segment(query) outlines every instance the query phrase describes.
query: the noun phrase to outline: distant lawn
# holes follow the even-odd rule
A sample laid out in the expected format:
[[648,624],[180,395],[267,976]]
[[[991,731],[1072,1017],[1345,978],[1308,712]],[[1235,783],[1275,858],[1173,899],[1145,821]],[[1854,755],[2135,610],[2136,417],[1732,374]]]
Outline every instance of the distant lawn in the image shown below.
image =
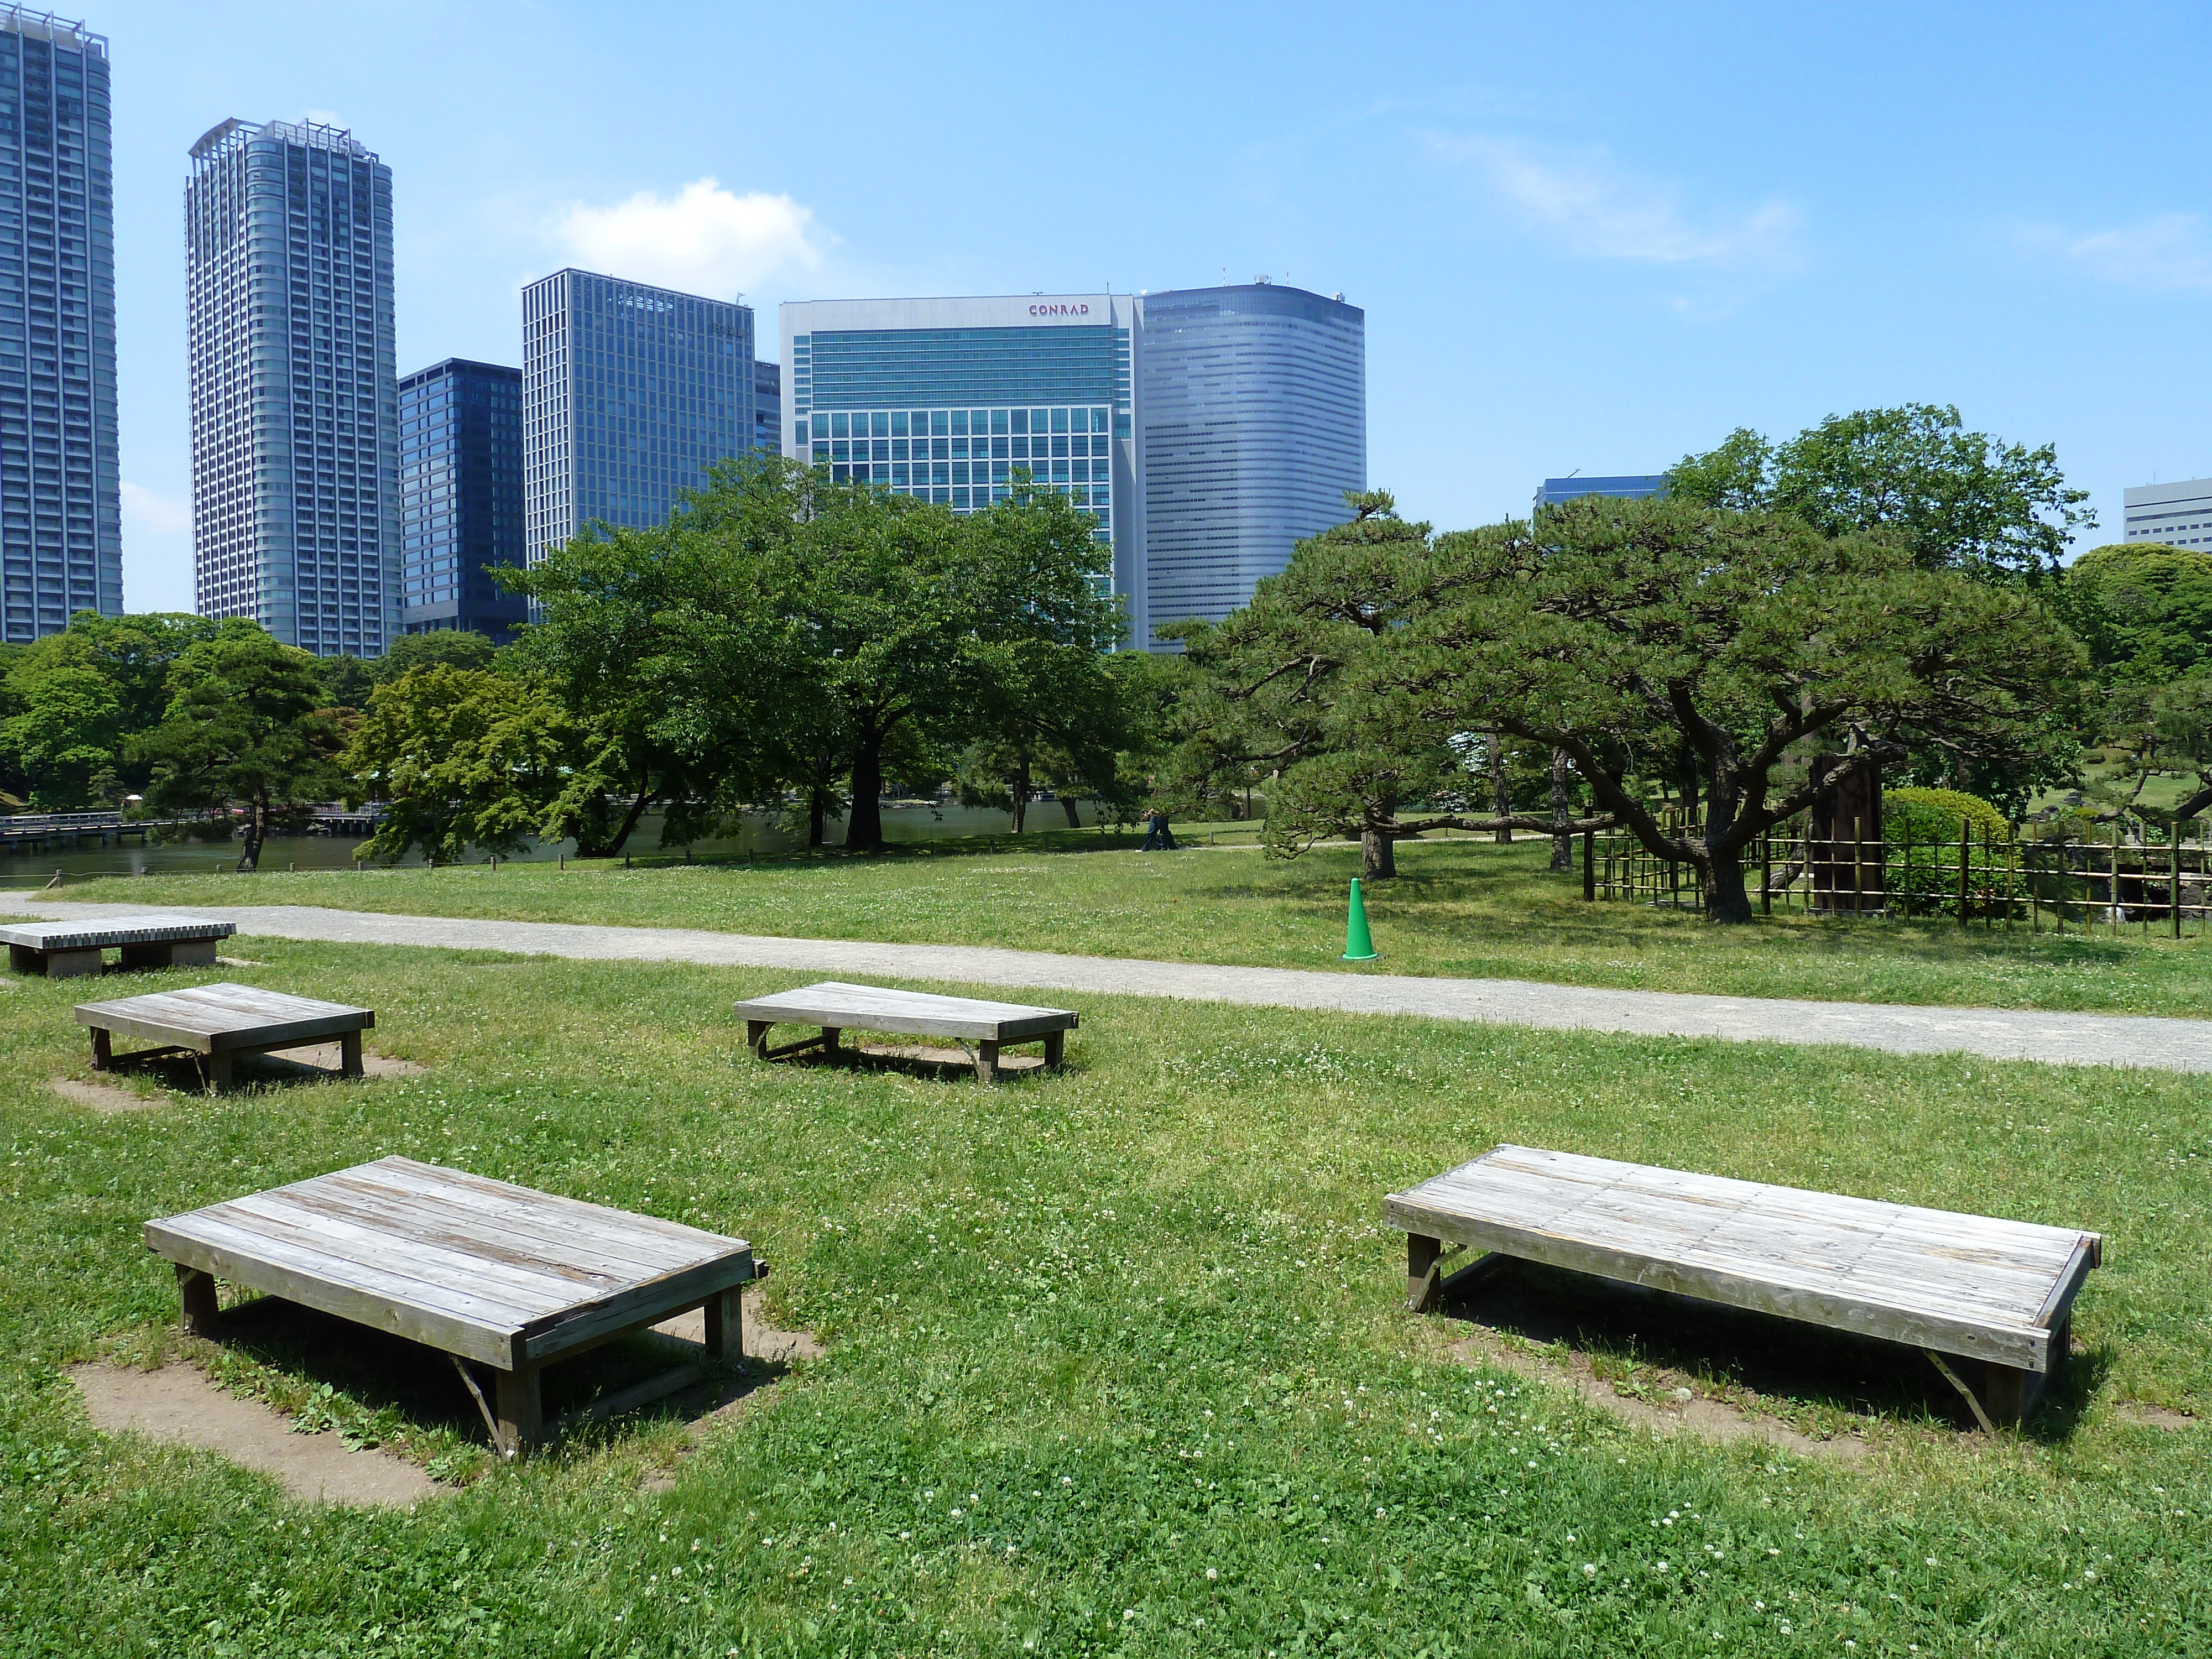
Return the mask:
[[[2123,1399],[2212,1414],[2203,1080],[1850,1051],[1624,1038],[1109,998],[1087,999],[1066,1074],[999,1086],[751,1063],[728,1004],[794,981],[788,975],[252,939],[220,976],[377,1006],[375,1047],[428,1065],[422,1077],[300,1085],[104,1117],[58,1101],[46,1079],[85,1073],[76,981],[16,981],[0,994],[0,1652],[78,1656],[1178,1655],[2148,1655],[2212,1647],[2212,1430],[2131,1425]],[[216,1458],[94,1434],[57,1368],[102,1349],[148,1356],[175,1345],[173,1280],[137,1241],[143,1219],[394,1152],[748,1236],[771,1261],[777,1320],[817,1331],[830,1350],[683,1451],[683,1423],[648,1414],[502,1469],[442,1360],[396,1382],[341,1341],[224,1351],[237,1383],[423,1461],[465,1488],[410,1514],[307,1509]],[[1856,1432],[1873,1449],[1854,1466],[1632,1432],[1562,1388],[1455,1359],[1460,1321],[1403,1313],[1402,1240],[1376,1221],[1380,1196],[1505,1139],[2103,1230],[2108,1252],[2077,1306],[2077,1356],[2045,1414],[2021,1438],[1962,1438],[1957,1402],[1917,1355],[1879,1350],[1868,1382],[1831,1370],[1779,1321],[1739,1328],[1785,1376],[1759,1403],[1816,1435]],[[498,872],[221,882],[226,894],[426,908],[428,896],[659,920],[1025,939],[1019,919],[1066,914],[1104,939],[1176,937],[1206,956],[1289,949],[1327,918],[1333,872],[1224,854],[620,875]],[[1540,888],[1523,858],[1453,848],[1408,884],[1427,920],[1389,900],[1384,945],[1400,953]],[[1588,1344],[1632,1382],[1656,1360],[1739,1397],[1752,1371],[1737,1342],[1598,1321]],[[1833,960],[1836,933],[1739,947],[1648,915],[1627,920],[1673,962],[1727,962],[1736,950]],[[1265,926],[1212,935],[1187,913],[1243,915]],[[107,994],[219,976],[174,974],[102,984]],[[963,899],[994,896],[1007,908],[969,927]]]
[[[295,903],[390,912],[708,929],[806,937],[982,945],[1097,955],[1419,975],[1515,977],[1582,985],[1867,1001],[2116,1011],[2202,1018],[2212,1012],[2212,939],[2172,941],[2151,928],[2057,935],[1936,921],[1856,922],[1779,915],[1742,928],[1717,928],[1686,913],[1581,901],[1578,878],[1547,872],[1547,843],[1527,839],[1508,848],[1472,839],[1402,846],[1400,879],[1376,884],[1367,895],[1382,960],[1364,969],[1340,963],[1346,890],[1357,854],[1326,847],[1285,863],[1251,850],[1204,850],[1204,829],[1188,835],[1193,849],[1170,855],[1127,851],[1135,838],[1049,830],[1024,838],[923,843],[872,860],[829,854],[732,865],[583,863],[283,874],[180,876],[72,884],[63,897],[108,902]],[[1250,842],[1250,829],[1234,825],[1221,839]]]

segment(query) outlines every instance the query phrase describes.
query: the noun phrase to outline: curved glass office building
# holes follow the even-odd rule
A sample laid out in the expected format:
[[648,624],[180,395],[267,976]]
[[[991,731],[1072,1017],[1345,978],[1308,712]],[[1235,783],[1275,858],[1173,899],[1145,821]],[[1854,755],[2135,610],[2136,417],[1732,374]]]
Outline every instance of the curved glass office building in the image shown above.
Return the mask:
[[1343,490],[1364,487],[1364,314],[1354,307],[1299,290],[1260,284],[1150,295],[1079,295],[798,302],[783,306],[785,453],[855,479],[966,513],[1003,500],[1019,467],[1095,516],[1102,573],[1127,607],[1133,641],[1153,646],[1156,626],[1194,616],[1216,620],[1247,600],[1256,580],[1283,568],[1296,541],[1344,519]]

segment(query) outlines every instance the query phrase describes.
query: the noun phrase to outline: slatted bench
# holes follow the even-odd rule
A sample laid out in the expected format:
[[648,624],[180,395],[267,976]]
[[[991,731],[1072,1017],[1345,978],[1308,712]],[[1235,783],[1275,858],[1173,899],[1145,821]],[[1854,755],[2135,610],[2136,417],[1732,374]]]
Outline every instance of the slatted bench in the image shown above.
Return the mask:
[[122,967],[133,969],[212,965],[216,960],[216,943],[235,934],[234,923],[150,915],[87,921],[32,922],[0,927],[0,940],[8,943],[13,970],[58,978],[102,972],[105,950],[118,949]]
[[234,1060],[240,1056],[340,1040],[342,1076],[351,1078],[362,1075],[362,1033],[375,1025],[374,1011],[228,983],[219,983],[76,1006],[76,1021],[89,1030],[94,1069],[108,1071],[115,1065],[112,1041],[118,1033],[157,1044],[130,1059],[178,1051],[200,1055],[210,1090],[228,1087],[233,1080]]
[[[213,1335],[217,1313],[215,1281],[222,1279],[412,1340],[449,1354],[503,1455],[554,1437],[577,1421],[618,1414],[701,1380],[701,1365],[681,1365],[550,1425],[544,1420],[542,1368],[695,1308],[705,1310],[705,1347],[716,1361],[742,1363],[741,1287],[767,1273],[746,1241],[395,1156],[145,1224],[146,1247],[176,1265],[187,1330]],[[469,1362],[491,1368],[495,1403],[488,1406]]]
[[[747,1022],[747,1043],[757,1058],[769,1060],[805,1051],[818,1051],[834,1061],[839,1055],[840,1034],[845,1030],[954,1037],[973,1043],[973,1062],[979,1078],[989,1083],[1003,1070],[1020,1069],[1000,1057],[1003,1046],[1042,1040],[1042,1067],[1054,1069],[1063,1064],[1065,1035],[1079,1025],[1079,1017],[1073,1012],[824,981],[795,990],[735,1004],[735,1014]],[[779,1022],[818,1026],[819,1036],[770,1048],[769,1032]],[[908,1056],[965,1061],[966,1053],[942,1051]]]
[[[2102,1252],[2099,1234],[1814,1192],[1503,1144],[1481,1157],[1384,1200],[1385,1221],[1408,1233],[1408,1306],[1419,1312],[1513,1260],[1523,1260],[1917,1346],[1958,1389],[1984,1426],[2024,1420],[2069,1350],[2071,1303]],[[1440,1277],[1446,1244],[1489,1252],[1447,1279]],[[1979,1398],[1943,1357],[1978,1363],[1983,1375]]]

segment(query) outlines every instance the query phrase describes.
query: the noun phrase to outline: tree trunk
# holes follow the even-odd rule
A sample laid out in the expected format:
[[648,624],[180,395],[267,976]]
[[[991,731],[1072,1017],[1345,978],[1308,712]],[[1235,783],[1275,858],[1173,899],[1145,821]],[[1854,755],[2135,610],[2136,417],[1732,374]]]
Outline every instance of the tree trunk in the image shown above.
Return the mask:
[[1059,793],[1059,799],[1066,814],[1069,829],[1079,829],[1081,824],[1075,799],[1073,795],[1062,791]]
[[622,852],[629,836],[656,798],[641,780],[637,794],[605,849],[603,855],[611,857]]
[[807,845],[810,849],[820,848],[826,844],[826,822],[828,805],[828,793],[826,787],[817,781],[811,784],[809,791],[809,817]]
[[1574,866],[1571,832],[1566,826],[1571,823],[1568,798],[1569,758],[1565,750],[1555,748],[1553,752],[1551,771],[1551,800],[1553,825],[1550,869],[1555,872],[1571,872]]
[[1030,792],[1030,762],[1025,754],[1018,762],[1012,784],[1012,833],[1019,836],[1025,828],[1026,810]]
[[880,853],[883,842],[879,799],[882,787],[881,763],[884,732],[871,727],[865,732],[854,753],[851,775],[852,795],[845,841],[847,852]]
[[1378,880],[1395,878],[1397,873],[1395,857],[1395,837],[1369,829],[1363,830],[1360,842],[1363,880],[1370,883]]
[[1743,864],[1739,852],[1713,854],[1698,873],[1704,882],[1708,920],[1713,923],[1734,924],[1752,922],[1754,913],[1747,895]]
[[[1489,770],[1492,797],[1493,817],[1501,819],[1508,816],[1510,810],[1510,791],[1506,772],[1504,733],[1494,726],[1490,732]],[[1501,826],[1493,834],[1497,844],[1510,845],[1513,837],[1510,827]]]
[[243,847],[236,867],[237,872],[252,872],[257,870],[266,832],[266,803],[257,798],[249,802],[244,829]]

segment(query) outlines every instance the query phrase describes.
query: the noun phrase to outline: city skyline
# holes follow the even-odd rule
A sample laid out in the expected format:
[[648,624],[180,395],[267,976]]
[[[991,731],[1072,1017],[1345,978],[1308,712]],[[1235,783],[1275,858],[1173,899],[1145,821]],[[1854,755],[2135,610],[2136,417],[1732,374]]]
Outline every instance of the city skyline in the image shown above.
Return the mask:
[[[642,5],[622,21],[581,5],[390,6],[366,33],[271,3],[176,9],[132,1],[93,9],[86,24],[114,41],[126,598],[132,609],[189,603],[189,478],[174,156],[228,106],[294,119],[314,112],[370,134],[402,178],[400,359],[514,361],[514,296],[524,282],[571,263],[761,305],[802,295],[1192,288],[1258,275],[1350,298],[1370,313],[1370,479],[1414,515],[1459,526],[1524,511],[1533,477],[1650,470],[1747,424],[1779,435],[1849,409],[1917,400],[1958,403],[1969,425],[2032,444],[2050,440],[2104,520],[2083,544],[2120,538],[2124,488],[2212,472],[2212,437],[2158,379],[2135,373],[2212,297],[2212,232],[2196,201],[2204,142],[2179,115],[2211,27],[2201,13],[2165,6],[2094,18],[2054,8],[1872,10],[1849,26],[1743,9],[1666,24],[1630,8],[1586,8],[1571,54],[1539,20],[1414,8],[1345,37],[1319,13],[1294,15],[1255,53],[1224,20],[1179,16],[1172,59],[1144,52],[1152,11],[1106,37],[1048,18],[954,45],[911,15],[884,9],[841,52],[836,76],[757,75],[728,98],[709,65],[801,62],[815,41],[796,18]],[[1079,43],[1080,78],[1125,89],[1119,167],[1144,188],[1076,194],[1067,212],[1031,212],[1023,191],[916,191],[901,168],[854,168],[828,134],[840,112],[866,110],[871,131],[927,127],[938,88],[961,86],[969,124],[1040,134],[1067,123],[1037,64]]]

